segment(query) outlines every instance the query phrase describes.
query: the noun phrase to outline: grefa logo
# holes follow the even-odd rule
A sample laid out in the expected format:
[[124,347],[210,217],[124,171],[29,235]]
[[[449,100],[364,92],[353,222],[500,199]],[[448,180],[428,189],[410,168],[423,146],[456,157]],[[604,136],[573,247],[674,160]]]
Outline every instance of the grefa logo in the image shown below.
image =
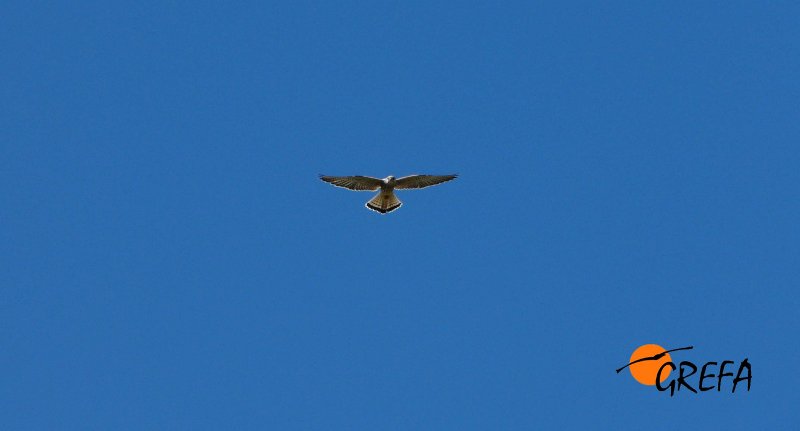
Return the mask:
[[[676,348],[667,350],[657,344],[646,344],[635,349],[631,356],[628,364],[616,370],[617,375],[627,367],[635,380],[644,385],[655,386],[657,390],[662,392],[667,391],[673,396],[683,388],[696,394],[716,389],[717,392],[721,392],[724,384],[733,394],[746,380],[746,389],[750,391],[752,377],[750,364],[747,357],[740,362],[734,378],[735,361],[730,360],[714,361],[707,362],[699,368],[692,361],[682,360],[677,367],[669,353],[682,351],[693,350],[693,346]],[[668,380],[671,372],[678,370],[678,376]],[[725,383],[728,379],[733,380],[729,383]]]

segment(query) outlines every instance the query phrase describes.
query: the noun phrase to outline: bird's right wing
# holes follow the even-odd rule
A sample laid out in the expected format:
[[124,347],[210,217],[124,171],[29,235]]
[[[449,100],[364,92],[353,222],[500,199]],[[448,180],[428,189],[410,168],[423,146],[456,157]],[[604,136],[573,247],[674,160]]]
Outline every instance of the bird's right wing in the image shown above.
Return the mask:
[[455,174],[450,175],[411,175],[397,179],[396,186],[397,189],[417,189],[429,187],[435,185],[455,179],[459,175]]
[[342,177],[320,175],[320,179],[335,186],[357,191],[368,191],[377,190],[382,185],[382,180],[375,178],[364,176],[340,176]]

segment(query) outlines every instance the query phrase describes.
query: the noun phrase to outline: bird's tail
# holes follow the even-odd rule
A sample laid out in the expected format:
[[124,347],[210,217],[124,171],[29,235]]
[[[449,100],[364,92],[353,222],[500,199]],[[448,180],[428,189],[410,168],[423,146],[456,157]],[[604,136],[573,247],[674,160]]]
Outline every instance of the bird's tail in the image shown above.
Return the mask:
[[383,214],[390,212],[400,207],[402,203],[395,195],[392,191],[387,192],[381,191],[372,199],[366,203],[366,207]]

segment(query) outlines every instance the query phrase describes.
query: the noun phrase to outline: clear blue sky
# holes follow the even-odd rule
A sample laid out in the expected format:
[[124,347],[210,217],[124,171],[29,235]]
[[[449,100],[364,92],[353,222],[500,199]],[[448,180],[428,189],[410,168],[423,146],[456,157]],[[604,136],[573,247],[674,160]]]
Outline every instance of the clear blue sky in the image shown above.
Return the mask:
[[[556,2],[347,2],[226,3],[180,2],[13,2],[3,7],[0,29],[0,369],[0,423],[8,430],[274,429],[278,430],[653,429],[687,428],[786,429],[798,424],[800,221],[800,7],[787,2],[618,2],[608,5]],[[640,344],[696,348],[674,357],[695,362],[748,359],[754,367],[751,392],[665,395],[614,372]],[[378,176],[454,172],[460,179],[432,189],[399,193],[406,205],[385,217],[363,208],[370,195],[329,187],[316,174]]]

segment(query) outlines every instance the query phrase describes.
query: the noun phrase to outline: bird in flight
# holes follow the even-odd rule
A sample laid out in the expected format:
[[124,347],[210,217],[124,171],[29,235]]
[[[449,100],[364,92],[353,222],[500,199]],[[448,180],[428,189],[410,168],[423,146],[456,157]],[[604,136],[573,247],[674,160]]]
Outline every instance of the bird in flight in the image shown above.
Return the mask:
[[381,179],[364,176],[330,176],[320,175],[320,179],[335,186],[357,191],[380,191],[365,205],[369,209],[384,214],[388,213],[400,207],[402,203],[394,193],[394,189],[420,189],[435,185],[455,179],[457,174],[451,175],[412,175],[400,178],[391,176]]

